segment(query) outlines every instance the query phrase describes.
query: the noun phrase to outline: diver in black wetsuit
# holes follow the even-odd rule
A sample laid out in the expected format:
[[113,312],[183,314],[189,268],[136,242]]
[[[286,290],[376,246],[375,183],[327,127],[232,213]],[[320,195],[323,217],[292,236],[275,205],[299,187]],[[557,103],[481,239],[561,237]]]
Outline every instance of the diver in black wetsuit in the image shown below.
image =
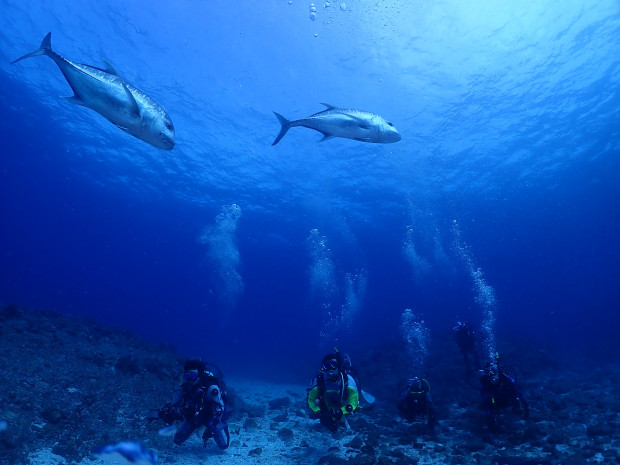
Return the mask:
[[477,370],[480,367],[476,346],[476,337],[475,332],[469,323],[458,321],[456,326],[453,328],[453,332],[456,343],[462,353],[466,368],[467,375],[472,374],[472,361]]
[[520,410],[523,419],[529,418],[529,405],[518,385],[515,379],[510,376],[495,362],[491,362],[486,365],[480,378],[481,389],[480,390],[482,398],[479,407],[485,411],[487,423],[490,429],[495,430],[498,428],[499,412],[509,407]]
[[154,414],[151,419],[162,419],[166,424],[171,425],[176,421],[182,421],[173,438],[175,444],[180,445],[198,428],[205,427],[202,437],[204,446],[209,438],[213,437],[219,449],[225,449],[229,446],[230,438],[227,424],[225,422],[229,416],[225,403],[226,396],[224,383],[208,370],[205,363],[200,360],[187,360],[184,365],[184,371],[180,386],[174,393],[173,401],[167,404]]
[[407,380],[406,388],[401,391],[397,407],[400,413],[408,423],[412,423],[419,417],[427,420],[428,429],[432,431],[436,422],[434,408],[430,393],[430,386],[427,380],[416,377]]

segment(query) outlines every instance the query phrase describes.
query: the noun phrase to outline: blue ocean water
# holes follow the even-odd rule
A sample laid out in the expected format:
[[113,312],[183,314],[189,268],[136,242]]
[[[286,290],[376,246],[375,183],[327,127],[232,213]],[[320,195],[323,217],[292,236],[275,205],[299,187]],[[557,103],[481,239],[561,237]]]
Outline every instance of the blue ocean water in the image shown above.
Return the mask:
[[[431,350],[423,341],[448,332],[457,320],[470,319],[484,334],[488,352],[514,338],[567,349],[618,351],[620,184],[620,6],[616,0],[572,0],[564,2],[358,1],[313,4],[300,0],[79,2],[48,1],[34,8],[27,2],[3,0],[0,18],[0,127],[3,145],[0,174],[0,303],[55,310],[130,329],[149,340],[170,343],[183,352],[249,371],[316,363],[317,357],[334,345],[361,347],[396,341],[405,341],[418,362]],[[176,127],[177,147],[167,153],[129,136],[92,111],[64,101],[72,91],[53,62],[44,56],[8,64],[35,49],[50,30],[54,51],[72,61],[98,66],[109,59],[124,79],[146,92],[168,112]],[[395,124],[403,140],[385,146],[338,138],[319,143],[321,135],[306,128],[293,128],[276,147],[271,145],[280,128],[272,110],[294,120],[322,110],[321,102],[378,113]]]

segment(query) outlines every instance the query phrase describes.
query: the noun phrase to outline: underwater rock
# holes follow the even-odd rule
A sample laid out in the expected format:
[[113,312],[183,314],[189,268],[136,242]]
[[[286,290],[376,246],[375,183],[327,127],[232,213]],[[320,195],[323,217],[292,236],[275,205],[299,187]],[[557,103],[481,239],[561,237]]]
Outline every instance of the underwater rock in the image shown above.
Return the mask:
[[462,443],[456,444],[456,449],[457,453],[464,455],[468,455],[473,452],[484,450],[486,446],[485,442],[476,437],[470,437]]
[[247,402],[241,397],[235,399],[235,412],[240,415],[245,413],[249,418],[262,418],[265,416],[266,410],[265,406],[261,404],[251,404]]
[[[348,461],[342,458],[336,456],[332,454],[328,455],[320,458],[318,462],[319,465],[343,465],[347,463],[348,463]],[[372,462],[365,462],[368,463],[374,463],[374,461]],[[351,462],[355,461],[352,458]]]
[[394,449],[392,449],[385,452],[385,455],[395,458],[399,460],[399,463],[403,460],[407,458],[406,454],[404,453],[402,449],[398,448]]
[[595,424],[587,426],[587,434],[592,437],[596,437],[605,436],[611,437],[614,432],[613,426],[608,423],[600,422]]
[[285,427],[281,429],[280,429],[277,434],[279,438],[283,441],[288,443],[289,442],[294,438],[294,432],[289,428]]
[[253,432],[258,430],[258,425],[256,421],[252,418],[247,418],[244,422],[243,426],[244,430],[249,432]]
[[548,458],[531,458],[520,456],[497,456],[494,458],[494,462],[498,465],[546,465],[551,463],[551,460]]
[[360,449],[364,443],[362,439],[361,435],[356,435],[352,440],[347,443],[344,445],[353,449]]
[[546,438],[546,442],[553,445],[562,444],[566,443],[566,436],[564,432],[560,431],[554,431]]
[[61,422],[64,416],[62,412],[58,408],[52,407],[48,407],[41,412],[41,417],[51,424],[55,425]]
[[136,375],[140,373],[140,368],[136,359],[131,356],[127,355],[122,357],[118,359],[117,363],[115,365],[116,370],[123,374],[130,375]]
[[575,454],[564,458],[561,460],[562,465],[585,465],[589,463],[588,460],[579,454]]
[[537,441],[545,436],[551,432],[545,427],[546,425],[542,426],[537,424],[529,424],[525,429],[523,433],[523,437],[524,441]]
[[253,449],[248,452],[248,455],[253,457],[257,457],[261,455],[263,450],[261,447],[256,447],[258,448]]
[[273,399],[268,403],[270,411],[271,410],[275,410],[280,409],[287,408],[291,405],[291,401],[290,397],[280,397],[282,398],[277,398]]

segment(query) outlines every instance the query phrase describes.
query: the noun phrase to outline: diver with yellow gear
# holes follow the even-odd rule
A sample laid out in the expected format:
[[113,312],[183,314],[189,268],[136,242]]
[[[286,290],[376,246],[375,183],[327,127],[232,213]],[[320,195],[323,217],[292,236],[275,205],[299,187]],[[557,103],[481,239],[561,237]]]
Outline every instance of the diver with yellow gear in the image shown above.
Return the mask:
[[332,433],[336,432],[340,426],[348,427],[347,416],[355,412],[359,405],[359,394],[357,385],[353,377],[347,371],[339,352],[336,349],[335,353],[327,354],[322,361],[322,366],[307,393],[307,401],[313,418],[318,418],[321,424],[328,428]]

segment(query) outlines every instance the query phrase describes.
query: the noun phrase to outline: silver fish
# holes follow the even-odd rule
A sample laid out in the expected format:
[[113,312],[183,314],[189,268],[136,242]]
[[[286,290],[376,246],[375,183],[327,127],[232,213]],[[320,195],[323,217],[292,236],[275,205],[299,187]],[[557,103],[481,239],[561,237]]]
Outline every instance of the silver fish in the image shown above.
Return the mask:
[[140,442],[131,442],[127,441],[100,447],[93,451],[94,456],[110,463],[120,464],[143,465],[155,465],[157,462],[157,456],[153,451],[146,449]]
[[336,137],[352,139],[364,142],[377,143],[393,143],[401,140],[401,136],[392,123],[375,114],[358,110],[339,108],[329,104],[322,103],[327,109],[302,119],[291,121],[274,111],[281,125],[280,131],[272,145],[276,145],[284,136],[291,127],[301,126],[316,130],[324,134],[320,142]]
[[44,37],[39,49],[33,52],[21,57],[11,63],[13,64],[27,58],[42,55],[50,57],[57,65],[74,92],[73,96],[66,98],[69,102],[90,108],[100,114],[122,130],[154,146],[164,150],[171,150],[175,143],[175,134],[174,127],[170,118],[160,105],[143,92],[122,79],[111,64],[106,61],[106,70],[82,64],[73,63],[54,52],[51,47],[51,32]]

